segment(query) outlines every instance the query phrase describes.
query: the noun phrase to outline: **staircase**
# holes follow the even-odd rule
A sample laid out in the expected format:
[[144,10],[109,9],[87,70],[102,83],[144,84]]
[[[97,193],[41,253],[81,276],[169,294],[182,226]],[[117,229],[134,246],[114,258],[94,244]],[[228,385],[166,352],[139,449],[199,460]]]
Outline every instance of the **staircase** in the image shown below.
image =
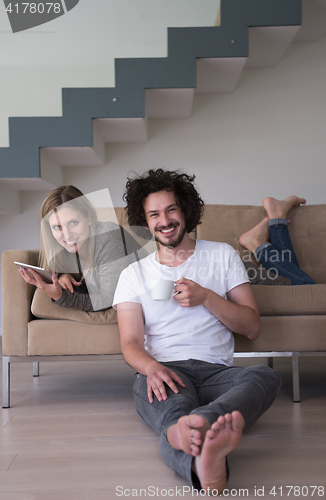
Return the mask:
[[312,41],[321,38],[326,32],[326,0],[221,0],[221,26],[194,28],[168,28],[168,56],[164,58],[151,58],[115,59],[116,86],[112,88],[62,88],[62,117],[31,117],[9,118],[9,148],[0,148],[0,213],[20,213],[20,191],[31,190],[49,190],[62,183],[62,167],[73,166],[102,166],[106,164],[105,144],[109,142],[145,142],[147,138],[147,118],[187,118],[191,116],[194,94],[233,92],[244,68],[270,67],[276,65],[292,41]]

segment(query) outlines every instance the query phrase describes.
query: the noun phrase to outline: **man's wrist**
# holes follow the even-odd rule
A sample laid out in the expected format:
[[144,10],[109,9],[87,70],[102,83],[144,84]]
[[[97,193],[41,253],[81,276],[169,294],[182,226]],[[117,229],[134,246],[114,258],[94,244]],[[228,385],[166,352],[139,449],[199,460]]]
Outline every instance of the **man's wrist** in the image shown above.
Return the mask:
[[160,363],[153,358],[146,364],[145,370],[144,370],[147,377],[149,373],[154,367],[155,370],[155,367],[160,366]]
[[209,307],[213,298],[216,296],[215,292],[209,289],[204,289],[205,292],[204,297],[203,305],[207,308],[209,309]]

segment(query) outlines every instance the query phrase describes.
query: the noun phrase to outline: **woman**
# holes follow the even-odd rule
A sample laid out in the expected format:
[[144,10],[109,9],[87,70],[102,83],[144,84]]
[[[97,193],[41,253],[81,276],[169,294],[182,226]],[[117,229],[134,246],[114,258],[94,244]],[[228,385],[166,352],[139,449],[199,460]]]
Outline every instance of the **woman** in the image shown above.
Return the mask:
[[121,271],[131,263],[137,260],[140,247],[132,237],[118,225],[112,222],[98,222],[95,210],[87,198],[79,189],[73,186],[60,186],[52,191],[45,200],[41,209],[41,239],[40,266],[45,268],[52,273],[53,284],[46,284],[37,272],[30,270],[18,269],[27,283],[33,284],[50,296],[53,302],[63,307],[72,307],[90,312],[111,309],[115,289]]
[[254,254],[255,258],[262,266],[268,270],[276,270],[279,275],[289,279],[291,285],[295,285],[316,284],[316,282],[300,269],[291,241],[288,229],[288,224],[287,217],[289,212],[293,207],[306,204],[306,199],[295,196],[290,196],[284,200],[277,200],[271,197],[265,198],[262,203],[268,215],[257,226],[242,235],[239,240],[240,244]]

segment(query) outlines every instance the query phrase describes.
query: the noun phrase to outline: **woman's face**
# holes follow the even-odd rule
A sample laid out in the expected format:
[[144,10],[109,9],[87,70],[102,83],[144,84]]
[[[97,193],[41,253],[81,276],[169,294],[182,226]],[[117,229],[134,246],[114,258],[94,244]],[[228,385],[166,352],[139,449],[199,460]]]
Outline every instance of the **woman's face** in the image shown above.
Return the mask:
[[87,253],[87,244],[90,232],[91,217],[87,217],[80,211],[72,207],[66,206],[61,206],[49,216],[49,224],[53,235],[60,245],[64,247],[69,253],[76,253],[77,251],[81,255]]

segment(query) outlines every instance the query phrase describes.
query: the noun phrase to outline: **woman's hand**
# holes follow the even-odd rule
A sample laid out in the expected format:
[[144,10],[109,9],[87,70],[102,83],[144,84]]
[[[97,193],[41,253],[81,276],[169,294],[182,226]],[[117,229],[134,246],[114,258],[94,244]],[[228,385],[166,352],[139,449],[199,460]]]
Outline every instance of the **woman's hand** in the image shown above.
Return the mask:
[[70,274],[64,274],[62,275],[61,275],[58,281],[63,289],[68,289],[72,294],[74,291],[73,285],[76,286],[80,286],[81,284],[81,282],[77,282]]
[[53,284],[48,284],[43,281],[41,277],[38,273],[31,269],[26,270],[23,268],[19,268],[18,270],[22,276],[25,281],[30,284],[34,285],[38,288],[43,291],[53,299],[58,301],[62,295],[62,289],[60,285],[57,277],[55,273],[52,276]]

